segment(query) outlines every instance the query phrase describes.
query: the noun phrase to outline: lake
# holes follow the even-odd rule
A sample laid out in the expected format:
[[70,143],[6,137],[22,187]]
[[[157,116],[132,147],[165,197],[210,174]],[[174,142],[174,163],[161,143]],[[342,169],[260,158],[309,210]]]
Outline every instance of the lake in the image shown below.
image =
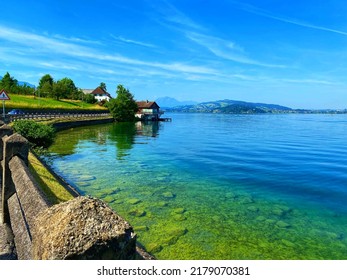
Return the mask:
[[139,241],[145,248],[159,259],[315,259],[347,259],[347,115],[309,115],[299,114],[277,115],[273,114],[255,115],[189,114],[171,113],[166,116],[172,118],[172,122],[128,124],[120,123],[82,127],[59,132],[55,141],[44,158],[54,170],[81,193],[101,198],[133,226]]

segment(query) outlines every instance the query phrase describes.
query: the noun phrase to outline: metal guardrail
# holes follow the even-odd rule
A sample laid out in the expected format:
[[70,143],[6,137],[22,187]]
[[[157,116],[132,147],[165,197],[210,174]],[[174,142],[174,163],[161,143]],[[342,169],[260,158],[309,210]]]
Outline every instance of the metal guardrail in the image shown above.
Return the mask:
[[27,113],[15,115],[6,115],[6,119],[10,122],[17,120],[24,119],[43,119],[64,118],[79,118],[94,117],[92,118],[99,117],[111,117],[110,113],[106,112],[108,113]]

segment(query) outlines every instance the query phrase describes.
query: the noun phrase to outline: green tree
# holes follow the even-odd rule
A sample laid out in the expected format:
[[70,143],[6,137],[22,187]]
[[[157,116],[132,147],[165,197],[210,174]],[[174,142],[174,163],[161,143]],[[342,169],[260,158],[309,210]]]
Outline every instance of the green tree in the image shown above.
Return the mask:
[[137,104],[134,99],[134,96],[122,85],[118,85],[117,88],[116,92],[117,96],[116,98],[112,99],[107,103],[108,108],[116,121],[123,122],[130,121],[134,121],[135,119],[135,113],[137,112],[138,108]]
[[86,94],[84,97],[84,102],[92,104],[96,103],[97,100],[96,100],[94,95],[92,94]]
[[58,82],[53,83],[53,97],[58,100],[64,98],[79,100],[79,92],[73,81],[69,78],[63,78],[63,79],[56,81]]
[[99,86],[101,88],[105,91],[107,92],[107,90],[106,83],[102,82],[101,82]]
[[42,77],[39,82],[39,84],[37,88],[38,94],[39,92],[40,97],[52,97],[53,87],[54,81],[51,75],[47,74],[43,76]]
[[18,81],[12,77],[11,77],[9,73],[7,72],[3,77],[0,82],[0,87],[9,93],[18,93]]

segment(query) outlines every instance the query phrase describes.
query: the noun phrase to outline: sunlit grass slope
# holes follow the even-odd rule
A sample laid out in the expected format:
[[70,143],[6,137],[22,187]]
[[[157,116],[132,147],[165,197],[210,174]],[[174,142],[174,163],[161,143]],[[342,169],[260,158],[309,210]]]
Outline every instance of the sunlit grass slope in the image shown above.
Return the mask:
[[106,108],[98,105],[93,104],[89,104],[78,100],[57,100],[50,98],[40,98],[32,96],[21,95],[9,94],[11,100],[5,101],[5,105],[7,109],[52,109],[75,110],[107,110]]
[[32,174],[38,183],[50,202],[54,204],[72,199],[73,197],[54,177],[36,157],[31,153],[29,153],[29,168]]

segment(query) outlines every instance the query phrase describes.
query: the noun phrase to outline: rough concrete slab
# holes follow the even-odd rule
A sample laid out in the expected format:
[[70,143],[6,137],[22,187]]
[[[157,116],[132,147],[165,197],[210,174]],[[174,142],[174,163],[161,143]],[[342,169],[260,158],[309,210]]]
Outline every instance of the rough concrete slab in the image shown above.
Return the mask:
[[13,260],[17,259],[16,253],[15,251],[14,240],[13,235],[11,230],[7,224],[0,224],[0,260]]

